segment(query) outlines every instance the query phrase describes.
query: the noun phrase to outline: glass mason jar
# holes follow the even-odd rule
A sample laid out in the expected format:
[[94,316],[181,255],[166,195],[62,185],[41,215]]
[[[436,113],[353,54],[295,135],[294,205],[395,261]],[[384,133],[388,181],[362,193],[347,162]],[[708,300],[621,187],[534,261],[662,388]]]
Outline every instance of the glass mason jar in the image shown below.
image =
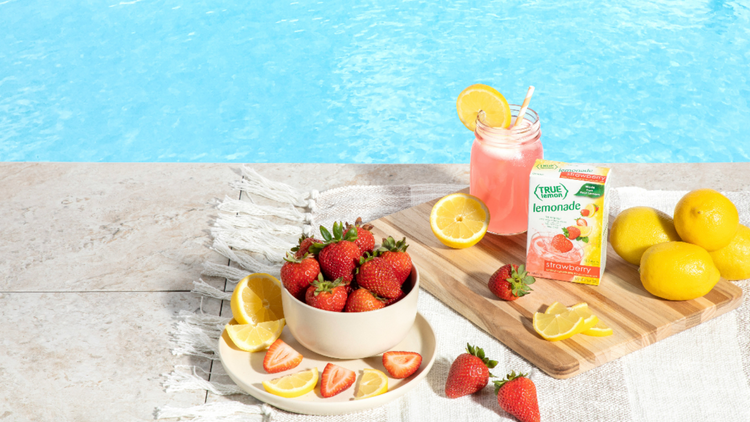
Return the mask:
[[[507,235],[519,234],[527,231],[529,182],[530,172],[536,160],[543,158],[540,118],[533,110],[527,109],[522,122],[512,129],[495,128],[485,125],[478,117],[475,132],[475,140],[472,146],[470,168],[470,193],[484,201],[490,213],[489,233]],[[520,109],[519,105],[510,105],[513,122]]]

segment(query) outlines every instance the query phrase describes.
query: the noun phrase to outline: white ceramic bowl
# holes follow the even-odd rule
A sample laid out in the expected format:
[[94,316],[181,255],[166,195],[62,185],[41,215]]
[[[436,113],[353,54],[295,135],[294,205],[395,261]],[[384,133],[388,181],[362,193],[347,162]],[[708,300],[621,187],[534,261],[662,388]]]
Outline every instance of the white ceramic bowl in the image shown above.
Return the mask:
[[358,359],[377,355],[387,351],[402,341],[414,323],[417,312],[417,303],[419,291],[419,273],[413,265],[411,276],[405,283],[411,283],[412,287],[408,294],[396,303],[375,311],[353,313],[324,311],[310,306],[294,298],[286,289],[282,288],[282,301],[285,319],[290,332],[298,342],[310,350],[325,356],[341,359]]

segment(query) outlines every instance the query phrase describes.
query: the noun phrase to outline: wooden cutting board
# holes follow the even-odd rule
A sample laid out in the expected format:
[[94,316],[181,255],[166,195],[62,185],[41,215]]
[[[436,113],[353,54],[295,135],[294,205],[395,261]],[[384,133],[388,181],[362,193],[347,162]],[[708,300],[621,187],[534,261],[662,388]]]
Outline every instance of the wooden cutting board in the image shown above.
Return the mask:
[[[742,289],[723,279],[704,297],[688,301],[666,301],[651,295],[642,287],[636,267],[624,261],[609,246],[605,273],[599,287],[538,278],[531,294],[511,302],[503,301],[495,297],[486,286],[490,275],[505,263],[525,264],[526,235],[502,236],[488,234],[475,246],[465,249],[451,249],[439,242],[430,229],[429,214],[436,200],[373,221],[375,238],[379,240],[390,235],[397,239],[407,237],[408,251],[419,272],[422,287],[504,344],[553,377],[568,378],[601,365],[734,309],[742,303]],[[568,306],[585,301],[593,313],[614,329],[614,335],[606,337],[592,337],[579,334],[567,340],[552,342],[543,339],[533,330],[532,319],[535,312],[543,312],[554,300]]]

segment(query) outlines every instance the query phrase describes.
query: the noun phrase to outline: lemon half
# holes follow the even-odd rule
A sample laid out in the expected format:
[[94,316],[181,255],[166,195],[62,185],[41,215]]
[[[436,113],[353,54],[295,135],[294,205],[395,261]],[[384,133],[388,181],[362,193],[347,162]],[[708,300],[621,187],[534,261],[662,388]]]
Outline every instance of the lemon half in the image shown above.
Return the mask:
[[231,298],[231,307],[234,319],[240,324],[256,324],[262,322],[273,321],[278,320],[284,317],[281,299],[281,293],[282,286],[279,280],[269,274],[257,273],[249,275],[240,281],[235,288]]
[[462,193],[454,193],[439,200],[433,207],[430,217],[431,228],[436,237],[445,245],[454,248],[467,248],[479,242],[486,233],[490,219],[489,211],[485,204],[477,197]]

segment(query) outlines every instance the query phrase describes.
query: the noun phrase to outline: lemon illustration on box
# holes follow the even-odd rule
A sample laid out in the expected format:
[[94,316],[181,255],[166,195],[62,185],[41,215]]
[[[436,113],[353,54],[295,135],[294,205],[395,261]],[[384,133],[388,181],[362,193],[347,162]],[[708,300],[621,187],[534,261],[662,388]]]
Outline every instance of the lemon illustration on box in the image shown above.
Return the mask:
[[530,172],[529,197],[529,212],[527,242],[527,272],[534,276],[593,285],[598,285],[604,272],[606,261],[606,244],[608,224],[608,192],[611,169],[584,164],[574,164],[538,159]]

